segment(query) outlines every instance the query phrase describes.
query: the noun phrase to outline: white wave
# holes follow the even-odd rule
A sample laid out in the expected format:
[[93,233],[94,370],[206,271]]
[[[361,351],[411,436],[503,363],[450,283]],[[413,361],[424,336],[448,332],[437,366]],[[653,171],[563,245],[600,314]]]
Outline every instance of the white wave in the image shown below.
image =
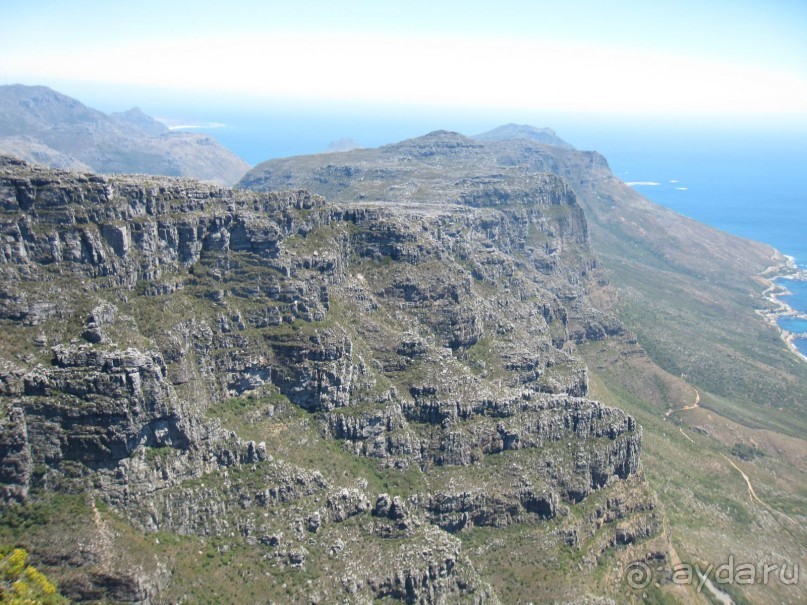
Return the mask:
[[645,181],[641,181],[639,182],[626,182],[625,184],[632,187],[635,186],[658,186],[661,184],[657,182]]
[[678,183],[678,181],[676,180],[670,180],[667,182],[675,184],[676,183]]
[[687,191],[689,189],[686,187],[676,187],[677,190],[683,191]]
[[180,130],[189,129],[208,128],[210,129],[215,128],[222,128],[227,126],[223,123],[211,122],[206,123],[192,124],[188,124],[168,125],[169,130]]

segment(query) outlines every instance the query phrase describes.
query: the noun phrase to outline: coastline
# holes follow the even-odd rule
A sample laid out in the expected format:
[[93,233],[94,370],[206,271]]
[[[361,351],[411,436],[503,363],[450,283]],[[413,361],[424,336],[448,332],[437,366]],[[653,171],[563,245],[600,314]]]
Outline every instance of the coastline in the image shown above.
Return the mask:
[[777,261],[758,275],[768,286],[762,293],[763,298],[770,303],[771,307],[755,310],[769,323],[776,328],[786,345],[798,358],[807,363],[807,356],[797,349],[794,340],[804,337],[786,330],[781,327],[777,321],[781,318],[794,318],[807,320],[807,313],[801,312],[793,308],[779,297],[793,294],[788,289],[777,281],[781,279],[800,281],[807,281],[807,270],[799,268],[795,263],[795,259],[776,250],[772,260]]

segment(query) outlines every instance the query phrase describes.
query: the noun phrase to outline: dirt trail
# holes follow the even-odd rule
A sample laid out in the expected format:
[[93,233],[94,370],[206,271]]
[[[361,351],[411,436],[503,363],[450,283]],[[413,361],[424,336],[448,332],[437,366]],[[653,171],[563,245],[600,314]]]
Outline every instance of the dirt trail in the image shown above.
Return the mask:
[[[786,514],[774,508],[763,501],[758,497],[747,474],[738,467],[733,461],[720,452],[720,456],[724,458],[732,467],[740,473],[747,485],[749,495],[751,502],[759,504],[773,513],[782,516],[795,525],[800,524]],[[698,390],[694,388],[696,396],[693,404],[684,406],[681,408],[668,410],[665,415],[665,419],[673,413],[691,410],[700,407],[700,395]],[[682,427],[678,427],[683,436],[692,443],[696,442],[684,431]]]
[[742,471],[733,461],[723,454],[721,452],[719,455],[725,459],[732,467],[738,471],[746,482],[749,493],[750,498],[752,502],[756,501],[758,503],[767,508],[771,509],[771,507],[761,500],[756,494],[753,487],[747,474]]
[[[757,495],[747,474],[738,467],[733,461],[723,454],[718,454],[723,458],[736,470],[740,473],[747,485],[750,499],[752,503],[756,503],[767,509],[771,512],[782,516],[798,527],[799,523],[783,512],[776,509],[760,499]],[[691,410],[699,407],[700,399],[699,392],[695,388],[696,396],[694,404],[683,407],[679,409],[670,410],[666,413],[665,418],[674,412]],[[679,429],[684,437],[688,439],[691,443],[695,443],[693,439],[686,434],[681,426]]]
[[699,391],[693,387],[695,391],[695,401],[693,404],[684,406],[684,407],[677,409],[672,409],[667,411],[664,417],[666,418],[670,416],[673,412],[680,412],[695,409],[699,407],[700,399]]
[[[750,499],[753,505],[755,503],[770,511],[779,523],[783,530],[795,540],[801,550],[807,554],[807,551],[779,519],[780,516],[786,519],[795,526],[799,527],[799,523],[785,513],[771,506],[759,498],[754,489],[749,477],[740,467],[724,454],[718,453],[724,459],[738,472],[739,472],[746,483]],[[700,407],[700,395],[698,390],[693,387],[695,391],[695,400],[693,404],[684,406],[681,408],[668,410],[663,418],[668,418],[672,413],[692,410]],[[680,432],[689,441],[694,444],[695,442],[683,429],[683,427],[679,427]],[[668,542],[670,537],[669,528],[668,530]]]
[[803,552],[807,554],[807,550],[791,532],[787,528],[781,521],[778,521],[778,516],[783,517],[799,528],[799,523],[785,513],[769,505],[758,497],[747,474],[738,467],[735,463],[722,453],[719,455],[724,458],[729,464],[741,474],[746,483],[751,501],[757,503],[771,512],[782,528],[798,545]]

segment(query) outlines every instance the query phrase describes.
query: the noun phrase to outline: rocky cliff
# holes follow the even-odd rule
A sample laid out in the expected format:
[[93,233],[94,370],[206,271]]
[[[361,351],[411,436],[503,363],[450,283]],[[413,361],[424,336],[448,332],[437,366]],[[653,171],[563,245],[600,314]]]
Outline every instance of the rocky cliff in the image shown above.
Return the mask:
[[[278,602],[368,602],[386,599],[410,602],[497,602],[500,596],[476,565],[486,550],[466,547],[482,532],[515,532],[535,540],[537,566],[563,576],[567,557],[590,570],[608,548],[640,542],[659,531],[659,518],[639,462],[642,429],[624,412],[588,399],[588,370],[574,355],[575,344],[622,328],[590,307],[585,291],[598,274],[583,213],[569,185],[554,175],[467,174],[450,182],[438,170],[427,183],[401,180],[399,205],[370,198],[335,204],[299,189],[280,193],[229,190],[180,179],[86,176],[39,168],[8,158],[0,159],[0,480],[9,529],[74,599],[143,602],[251,599],[249,591],[262,591]],[[479,142],[443,134],[404,146],[410,158],[433,158],[435,153],[474,153]],[[321,168],[334,188],[359,169],[333,162]],[[587,587],[578,585],[557,598],[583,598]]]
[[594,249],[599,257],[614,256],[623,259],[635,256],[637,246],[653,255],[652,262],[666,270],[693,274],[695,278],[730,283],[747,280],[770,265],[773,250],[763,244],[742,239],[709,227],[648,201],[613,175],[605,157],[594,151],[577,151],[549,130],[510,124],[471,138],[454,132],[438,131],[419,137],[373,149],[275,159],[258,164],[242,178],[237,187],[260,191],[301,187],[340,202],[373,200],[401,204],[429,204],[439,200],[466,203],[467,189],[489,198],[486,203],[505,203],[529,190],[532,181],[547,174],[561,177],[585,211]]
[[246,163],[211,137],[197,133],[174,132],[136,108],[124,112],[108,115],[85,106],[77,100],[42,86],[0,85],[0,153],[12,155],[27,161],[56,168],[105,173],[139,173],[189,177],[226,186],[232,185],[250,168]]
[[[563,205],[539,210],[543,218],[562,208],[548,232],[568,234],[542,268],[546,285],[563,301],[567,334],[589,363],[590,395],[625,409],[645,427],[644,468],[666,514],[667,536],[681,560],[709,560],[717,565],[731,556],[763,561],[771,543],[794,559],[800,557],[802,541],[789,514],[804,508],[804,403],[807,399],[807,367],[786,348],[777,333],[755,310],[771,308],[764,294],[777,267],[786,267],[785,259],[770,247],[724,233],[651,203],[614,176],[602,155],[539,139],[537,129],[510,125],[474,139],[443,131],[375,149],[271,160],[255,167],[239,184],[248,189],[305,188],[342,205],[375,203],[384,208],[432,208],[443,203],[509,211],[534,194],[531,185],[549,174],[562,178],[585,215],[585,224],[596,259],[576,288],[567,287],[579,275],[589,248],[569,245],[580,228]],[[541,549],[544,537],[529,534],[523,523],[489,533],[478,527],[459,531],[478,570],[506,602],[552,602],[572,599],[560,597],[557,586],[565,581],[555,573],[544,583],[528,581],[538,567],[551,567],[552,556]],[[607,590],[594,591],[624,602],[634,598],[696,602],[703,596],[668,585],[669,576],[649,585],[647,595],[615,595]],[[731,598],[753,602],[803,602],[799,587],[744,587]],[[736,442],[757,443],[769,439],[764,460],[753,464],[736,457]],[[741,468],[766,503],[777,501],[776,510],[759,503],[749,505]],[[465,523],[452,516],[461,505],[452,500],[451,514],[438,516],[438,523]],[[606,314],[591,310],[589,300],[619,317],[630,332]],[[757,520],[789,510],[783,524]],[[501,563],[507,558],[535,562],[517,569]],[[578,506],[589,506],[603,490],[588,494]],[[528,243],[526,247],[546,252],[557,247],[554,239],[547,248]],[[628,564],[618,548],[613,553],[625,570]],[[612,583],[619,572],[598,569]],[[795,458],[785,455],[790,438]],[[521,261],[518,248],[506,252]],[[725,510],[744,511],[726,517]],[[724,497],[735,498],[727,509]]]

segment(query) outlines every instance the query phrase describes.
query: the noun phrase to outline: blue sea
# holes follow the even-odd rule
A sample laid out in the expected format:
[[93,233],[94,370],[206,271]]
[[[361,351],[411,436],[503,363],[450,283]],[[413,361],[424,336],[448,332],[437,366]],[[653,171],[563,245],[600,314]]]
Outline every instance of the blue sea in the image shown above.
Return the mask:
[[[613,171],[626,182],[641,183],[632,186],[646,197],[678,212],[731,233],[770,244],[795,259],[798,266],[807,269],[807,151],[807,146],[798,141],[782,141],[780,147],[769,140],[766,145],[708,148],[704,151],[667,156],[664,152],[642,156],[630,154],[617,154],[609,159]],[[793,295],[781,298],[796,310],[807,313],[807,282],[792,280],[779,280]],[[805,337],[796,339],[793,344],[807,356],[807,320],[783,318],[778,321],[782,328]]]
[[[628,118],[579,119],[570,115],[540,116],[509,116],[456,111],[434,111],[427,113],[382,110],[350,111],[343,107],[253,108],[249,110],[194,109],[185,106],[181,111],[174,107],[143,107],[151,115],[170,119],[175,125],[193,126],[187,130],[208,133],[253,165],[267,159],[325,151],[331,141],[350,137],[363,147],[373,147],[421,135],[436,129],[455,130],[471,136],[507,122],[531,123],[537,126],[549,126],[578,149],[595,150],[605,155],[615,175],[632,185],[647,198],[683,214],[736,235],[768,243],[795,259],[798,265],[807,269],[807,128],[792,128],[782,121],[770,127],[763,124],[716,125],[709,122],[671,123],[638,122]],[[794,293],[786,302],[807,314],[807,284],[787,280],[784,284]],[[807,325],[800,321],[782,320],[783,327],[806,336],[795,343],[807,355]]]
[[[781,298],[795,309],[803,313],[807,313],[807,282],[803,281],[787,280],[781,280],[780,283],[788,289],[793,295]],[[788,318],[779,319],[779,325],[784,329],[792,333],[805,336],[802,338],[797,338],[794,343],[801,353],[807,355],[807,320],[799,318]]]

